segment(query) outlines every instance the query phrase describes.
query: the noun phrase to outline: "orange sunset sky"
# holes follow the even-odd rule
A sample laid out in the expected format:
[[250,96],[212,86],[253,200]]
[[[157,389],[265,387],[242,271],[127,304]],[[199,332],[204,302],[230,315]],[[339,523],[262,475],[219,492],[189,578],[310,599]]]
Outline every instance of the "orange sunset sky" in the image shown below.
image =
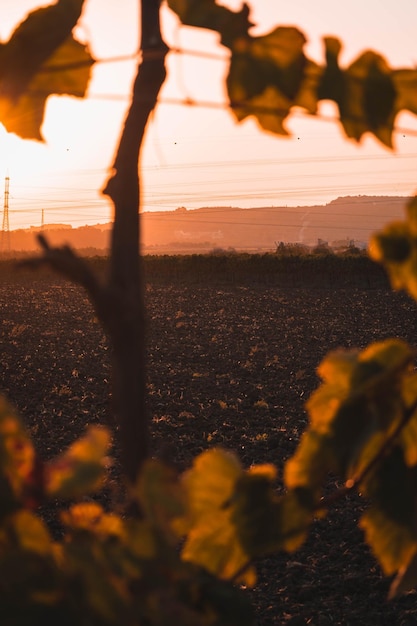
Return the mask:
[[[227,71],[227,51],[219,46],[214,33],[182,27],[169,9],[163,8],[164,37],[170,46],[189,51],[205,51],[207,59],[186,54],[170,54],[168,60],[169,77],[161,94],[161,101],[150,123],[142,158],[144,211],[172,210],[178,207],[225,206],[249,207],[322,204],[342,195],[411,195],[417,190],[417,117],[406,113],[397,117],[395,138],[396,152],[392,153],[369,136],[359,145],[345,139],[337,123],[331,120],[336,111],[324,103],[320,119],[308,118],[300,112],[291,116],[287,125],[293,136],[289,139],[262,133],[251,119],[237,126],[225,106],[226,98],[222,81]],[[0,195],[5,175],[10,177],[9,219],[11,229],[40,225],[43,211],[45,223],[66,223],[75,226],[108,222],[112,217],[111,204],[98,193],[105,182],[117,143],[120,127],[129,103],[129,91],[135,71],[135,55],[138,45],[138,0],[87,0],[77,34],[80,40],[89,42],[93,56],[99,61],[94,68],[87,99],[81,100],[55,96],[49,99],[43,127],[45,143],[29,142],[8,134],[0,124]],[[344,43],[342,62],[347,65],[366,47],[382,53],[392,67],[417,67],[417,0],[311,0],[251,0],[252,19],[257,25],[253,33],[266,33],[277,25],[297,25],[308,38],[306,53],[320,63],[323,57],[322,37],[330,34],[339,37]],[[0,0],[0,39],[6,41],[14,28],[30,10],[49,3],[33,0]],[[199,103],[210,103],[214,106],[184,106],[187,98]],[[223,0],[222,4],[238,10],[240,2]]]

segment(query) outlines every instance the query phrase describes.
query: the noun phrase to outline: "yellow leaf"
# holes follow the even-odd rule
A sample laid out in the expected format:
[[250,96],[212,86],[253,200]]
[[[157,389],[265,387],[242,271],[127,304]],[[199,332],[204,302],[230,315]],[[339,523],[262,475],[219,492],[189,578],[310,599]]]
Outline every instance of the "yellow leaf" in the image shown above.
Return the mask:
[[101,537],[116,536],[121,536],[124,534],[123,521],[119,516],[110,513],[106,513],[100,505],[94,502],[82,503],[74,505],[67,511],[61,511],[61,520],[63,524],[72,530],[81,531],[86,531],[91,532]]
[[[402,430],[400,434],[400,438],[403,448],[405,461],[408,466],[412,466],[417,465],[417,411],[415,411],[413,415]],[[410,407],[416,404],[417,398],[417,374],[412,374],[404,379],[402,387],[402,394],[406,407]]]
[[202,453],[194,460],[193,467],[184,474],[183,481],[187,494],[189,512],[192,520],[203,519],[213,511],[221,510],[226,506],[232,495],[237,480],[242,472],[240,463],[235,455],[220,448],[216,448]]
[[332,444],[329,438],[321,435],[313,430],[307,430],[303,434],[294,455],[286,463],[284,467],[284,482],[288,489],[304,488],[309,489],[313,492],[317,491],[330,468],[334,467],[334,462]]
[[42,124],[46,100],[50,94],[64,94],[81,97],[85,96],[93,60],[85,47],[73,39],[71,32],[76,24],[82,9],[83,0],[60,0],[55,4],[32,12],[15,31],[9,41],[0,48],[0,120],[9,132],[13,132],[26,139],[42,139],[40,128]]
[[89,428],[84,436],[78,440],[64,453],[56,459],[46,465],[46,492],[50,497],[72,498],[77,497],[100,488],[108,462],[106,454],[110,444],[110,435],[106,428],[94,426]]
[[375,507],[371,507],[361,518],[359,525],[364,531],[366,540],[380,564],[383,570],[385,575],[390,576],[405,566],[416,552],[417,548],[417,544],[416,537],[405,527],[396,523],[388,518],[379,510]]
[[389,600],[399,597],[402,594],[410,591],[416,589],[417,585],[417,551],[411,558],[408,563],[401,567],[390,588],[388,599]]
[[[237,483],[244,472],[236,456],[221,449],[212,449],[201,454],[194,461],[193,467],[184,474],[183,479],[186,511],[184,517],[176,522],[177,531],[186,534],[182,555],[184,560],[204,567],[213,574],[225,579],[232,579],[250,560],[240,542],[233,518],[233,498]],[[255,576],[253,568],[245,569],[238,580],[252,586]]]
[[375,260],[385,265],[392,287],[397,290],[404,289],[417,301],[417,201],[415,197],[407,206],[407,221],[390,223],[381,231],[375,234],[371,239],[369,250],[370,256]]
[[32,487],[35,489],[41,489],[43,485],[38,485],[32,484],[35,478],[34,471],[36,460],[35,451],[32,442],[25,429],[20,418],[4,397],[0,396],[0,471],[7,478],[7,482],[11,486],[15,499],[20,500],[26,496],[30,496],[30,491]]
[[[230,522],[230,511],[223,511],[219,510],[204,519],[189,532],[182,553],[182,559],[204,567],[213,574],[223,579],[232,579],[250,560],[248,555],[243,549],[237,537],[235,525]],[[254,567],[250,567],[241,574],[236,582],[240,582],[252,587],[256,581]]]
[[46,526],[39,517],[26,510],[20,510],[10,518],[8,523],[12,526],[15,538],[22,549],[41,554],[48,554],[52,552],[53,543],[48,530]]

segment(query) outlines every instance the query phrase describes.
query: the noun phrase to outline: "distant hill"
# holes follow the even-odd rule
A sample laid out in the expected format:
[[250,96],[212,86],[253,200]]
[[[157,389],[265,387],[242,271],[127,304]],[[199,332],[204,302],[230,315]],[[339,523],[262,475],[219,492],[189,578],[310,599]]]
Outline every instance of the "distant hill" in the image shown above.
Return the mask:
[[183,207],[171,212],[147,212],[143,214],[143,242],[146,248],[163,248],[184,249],[199,246],[203,248],[274,249],[277,242],[303,243],[307,245],[316,245],[319,239],[331,243],[342,240],[366,244],[371,233],[389,221],[402,218],[408,198],[395,196],[349,196],[339,198],[325,205],[290,207],[270,207],[247,209],[231,207],[204,207],[194,210],[187,210]]
[[[289,207],[285,206],[244,209],[236,207],[203,207],[193,210],[180,207],[174,211],[144,212],[142,218],[142,240],[145,252],[153,253],[199,251],[211,250],[215,248],[243,250],[273,250],[278,242],[314,245],[320,240],[333,244],[339,242],[350,241],[365,245],[371,233],[390,221],[403,218],[408,197],[398,196],[362,196],[340,197],[325,205]],[[92,253],[107,250],[109,246],[111,224],[103,224],[73,228],[69,225],[45,225],[43,230],[52,244],[68,244],[79,250]],[[34,251],[38,249],[36,235],[40,229],[32,228],[10,232],[10,248],[15,251]]]

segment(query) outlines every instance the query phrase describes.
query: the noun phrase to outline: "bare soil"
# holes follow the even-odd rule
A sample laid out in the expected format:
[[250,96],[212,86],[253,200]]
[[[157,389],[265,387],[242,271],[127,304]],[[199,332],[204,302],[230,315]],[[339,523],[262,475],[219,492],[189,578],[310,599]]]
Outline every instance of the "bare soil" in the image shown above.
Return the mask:
[[[204,283],[176,284],[150,283],[147,288],[149,351],[149,403],[154,453],[168,455],[181,469],[187,466],[195,455],[208,447],[220,445],[236,451],[244,464],[272,462],[280,467],[293,452],[306,423],[304,403],[317,385],[316,367],[328,351],[337,347],[363,347],[373,341],[397,335],[416,345],[417,307],[405,294],[392,293],[389,289],[347,286],[282,288],[249,280],[227,285],[215,280]],[[58,454],[80,434],[87,424],[109,421],[110,364],[108,344],[83,291],[51,275],[24,273],[0,276],[0,321],[1,355],[0,386],[25,418],[41,455],[46,459]],[[409,625],[417,623],[417,596],[413,593],[393,602],[385,601],[389,585],[363,541],[357,525],[363,505],[358,497],[352,497],[338,505],[327,518],[313,525],[307,543],[294,555],[279,554],[258,563],[259,581],[252,593],[257,626],[279,625]]]

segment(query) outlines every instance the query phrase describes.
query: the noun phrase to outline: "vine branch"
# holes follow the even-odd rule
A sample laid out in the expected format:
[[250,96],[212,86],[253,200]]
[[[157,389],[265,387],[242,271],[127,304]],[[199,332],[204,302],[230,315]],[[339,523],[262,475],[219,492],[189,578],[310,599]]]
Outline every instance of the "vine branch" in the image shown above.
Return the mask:
[[409,407],[405,407],[403,415],[390,435],[385,440],[381,447],[356,477],[347,480],[344,486],[338,489],[327,497],[323,497],[318,504],[315,510],[327,509],[335,503],[343,498],[349,493],[358,488],[389,452],[392,448],[397,438],[413,416],[417,409],[417,398]]

